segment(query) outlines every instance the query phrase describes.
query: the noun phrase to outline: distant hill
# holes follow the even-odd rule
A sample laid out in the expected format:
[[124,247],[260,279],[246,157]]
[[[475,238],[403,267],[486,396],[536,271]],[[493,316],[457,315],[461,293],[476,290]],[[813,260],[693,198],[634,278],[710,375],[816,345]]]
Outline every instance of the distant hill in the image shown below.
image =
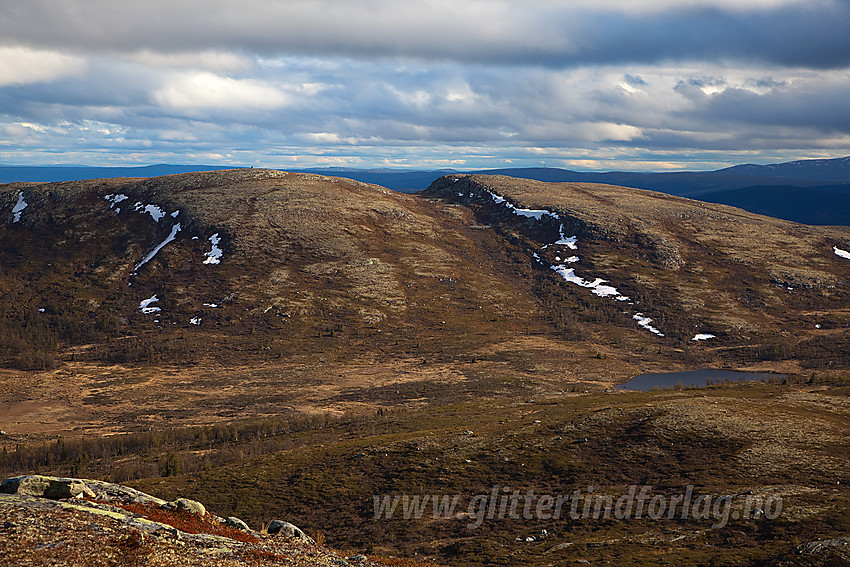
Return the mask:
[[[704,201],[727,204],[757,213],[807,224],[850,224],[846,197],[850,194],[850,157],[832,159],[804,160],[768,165],[745,164],[714,171],[678,172],[582,172],[556,168],[511,168],[480,170],[473,173],[497,175],[548,182],[590,182],[657,191]],[[123,177],[153,177],[181,173],[227,169],[223,166],[161,164],[142,167],[77,167],[55,166],[44,167],[0,166],[0,183],[21,182],[46,182]],[[398,192],[411,193],[423,190],[439,177],[457,171],[451,170],[423,170],[334,168],[293,169],[289,171],[347,178],[388,188]]]
[[90,179],[132,177],[154,177],[175,174],[228,169],[232,166],[183,165],[158,164],[149,166],[129,167],[100,167],[78,166],[4,166],[0,165],[0,183],[27,182],[45,182],[76,181]]
[[807,224],[830,225],[850,225],[850,157],[833,159],[805,160],[769,165],[740,165],[715,171],[701,172],[644,173],[640,172],[580,172],[555,168],[524,168],[485,170],[478,173],[529,179],[548,182],[593,182],[658,191],[708,202],[727,204],[752,212]]
[[658,191],[674,195],[700,199],[700,195],[723,190],[739,189],[756,185],[784,185],[802,187],[822,185],[830,182],[825,180],[796,178],[762,178],[755,175],[738,175],[716,172],[681,172],[659,173],[627,172],[579,172],[555,168],[520,168],[508,169],[483,170],[476,173],[531,179],[548,182],[591,182]]
[[780,186],[757,186],[703,194],[698,197],[702,201],[725,204],[763,215],[814,225],[850,225],[850,185],[841,185],[806,187]]
[[[91,180],[51,184],[13,184],[0,187],[0,364],[35,370],[68,361],[100,363],[197,362],[215,352],[216,361],[277,363],[332,350],[343,375],[351,360],[378,354],[446,363],[496,348],[519,334],[570,338],[576,344],[639,345],[653,361],[672,367],[677,356],[659,348],[689,347],[698,329],[722,338],[705,362],[740,364],[774,344],[783,329],[793,329],[801,342],[817,321],[796,316],[802,310],[827,312],[833,307],[846,308],[850,263],[832,251],[850,249],[850,228],[801,226],[727,207],[653,192],[599,184],[555,184],[498,176],[454,174],[440,178],[425,193],[409,195],[341,178],[257,169],[242,169],[138,179]],[[812,367],[824,364],[819,346],[789,344],[787,357],[805,358]],[[629,376],[630,354],[621,358],[611,351],[606,373],[612,382]],[[610,300],[596,292],[604,279],[635,304]],[[636,323],[636,314],[644,313],[663,334],[663,340]],[[797,196],[792,189],[786,202],[766,193],[763,199],[791,209]],[[818,191],[823,199],[848,199],[840,192]],[[517,217],[515,206],[535,209]],[[523,353],[527,346],[511,344],[510,349]]]
[[716,174],[735,176],[750,176],[762,178],[787,179],[789,178],[815,180],[834,183],[850,183],[850,157],[833,159],[801,160],[777,164],[765,165],[748,164],[735,166],[717,171]]
[[821,185],[850,184],[850,157],[831,159],[803,160],[767,165],[744,164],[713,171],[679,172],[656,173],[652,172],[580,172],[556,168],[523,168],[482,170],[477,173],[506,175],[552,182],[600,182],[662,191],[683,196],[692,196],[708,190],[732,189],[760,185],[785,185],[802,187]]
[[425,189],[435,180],[444,175],[458,172],[454,170],[422,170],[406,171],[387,169],[363,169],[341,168],[314,168],[312,169],[300,169],[291,171],[307,173],[315,173],[321,175],[343,177],[366,183],[380,185],[398,192],[411,193]]
[[[51,166],[0,166],[0,183],[29,182],[54,182],[109,178],[149,178],[176,174],[231,169],[231,166],[157,164],[148,166],[128,167]],[[335,168],[306,168],[285,170],[297,173],[313,173],[321,175],[342,177],[366,183],[381,185],[399,192],[414,193],[427,187],[436,179],[455,170],[416,170],[412,171],[384,169]]]

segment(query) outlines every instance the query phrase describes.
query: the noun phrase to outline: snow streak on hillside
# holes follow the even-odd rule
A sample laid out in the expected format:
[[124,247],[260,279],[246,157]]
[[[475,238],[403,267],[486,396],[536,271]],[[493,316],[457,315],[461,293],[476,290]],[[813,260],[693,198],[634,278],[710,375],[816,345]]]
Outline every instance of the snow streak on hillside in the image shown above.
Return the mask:
[[[628,302],[632,305],[629,297],[622,294],[606,280],[599,278],[588,280],[576,275],[575,269],[567,264],[574,264],[580,261],[579,256],[573,255],[561,260],[560,254],[555,260],[563,263],[549,265],[549,267],[569,283],[588,289],[597,296],[613,298],[618,301]],[[559,239],[552,243],[545,245],[543,249],[553,246],[564,246],[570,250],[574,251],[578,250],[578,236],[567,236],[563,222],[558,214],[548,210],[525,209],[517,207],[501,196],[491,191],[486,191],[496,204],[504,206],[514,214],[521,217],[529,218],[539,221],[547,217],[559,223]],[[641,313],[635,313],[631,316],[639,326],[661,337],[666,336],[662,332],[651,324],[653,319]],[[539,255],[535,253],[534,258],[542,262]]]
[[18,193],[18,200],[15,206],[13,207],[12,212],[14,216],[13,222],[15,223],[19,222],[21,218],[22,212],[28,205],[24,199],[23,192]]
[[160,250],[175,239],[177,234],[181,229],[181,224],[176,222],[167,238],[156,247],[135,266],[135,270],[137,270],[143,265],[150,261]]

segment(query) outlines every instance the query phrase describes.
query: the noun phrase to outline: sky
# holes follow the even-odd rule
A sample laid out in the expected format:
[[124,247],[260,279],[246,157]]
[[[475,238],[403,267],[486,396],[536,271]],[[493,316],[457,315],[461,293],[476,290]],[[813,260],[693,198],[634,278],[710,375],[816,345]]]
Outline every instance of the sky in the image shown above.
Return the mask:
[[458,169],[547,166],[583,170],[705,170],[739,164],[850,156],[850,0],[226,0],[0,0],[0,164],[146,165],[160,163],[256,166],[280,168],[323,167]]

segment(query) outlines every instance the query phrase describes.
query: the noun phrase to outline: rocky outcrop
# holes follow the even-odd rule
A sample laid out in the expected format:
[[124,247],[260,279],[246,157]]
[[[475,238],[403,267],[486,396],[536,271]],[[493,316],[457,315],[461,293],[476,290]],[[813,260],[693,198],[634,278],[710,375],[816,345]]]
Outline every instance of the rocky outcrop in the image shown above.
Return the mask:
[[278,534],[288,536],[306,542],[313,544],[315,541],[304,533],[301,529],[290,523],[282,520],[272,520],[267,528],[267,532],[270,534]]
[[[134,489],[97,480],[28,475],[5,479],[0,488],[0,565],[92,565],[91,557],[98,557],[97,564],[122,564],[192,566],[220,565],[225,567],[254,565],[258,562],[302,566],[336,566],[349,564],[343,555],[322,547],[295,525],[282,520],[273,520],[265,533],[252,530],[245,522],[236,517],[222,518],[208,512],[201,502],[183,498],[168,502]],[[364,557],[358,564],[370,566],[381,565]]]
[[231,516],[224,519],[224,523],[226,526],[245,531],[251,531],[248,525],[242,520],[236,517]]
[[8,494],[15,494],[53,499],[88,497],[94,498],[95,494],[84,482],[78,479],[52,477],[37,475],[30,475],[5,479],[0,487],[0,492]]
[[821,567],[837,565],[850,565],[850,537],[840,537],[829,539],[818,540],[797,544],[790,553],[771,563],[771,567]]
[[172,502],[168,502],[162,505],[163,508],[180,512],[184,512],[201,516],[207,515],[207,512],[205,506],[199,502],[184,498],[180,498]]

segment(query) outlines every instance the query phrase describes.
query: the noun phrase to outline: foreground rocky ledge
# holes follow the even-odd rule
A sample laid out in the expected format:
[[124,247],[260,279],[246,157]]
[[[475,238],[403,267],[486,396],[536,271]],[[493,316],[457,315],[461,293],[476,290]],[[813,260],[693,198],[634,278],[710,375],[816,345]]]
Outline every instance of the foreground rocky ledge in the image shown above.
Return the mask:
[[75,566],[130,565],[173,566],[196,565],[234,566],[267,564],[301,566],[372,566],[385,564],[361,555],[346,557],[319,545],[295,526],[282,520],[274,520],[264,530],[254,531],[238,518],[222,518],[209,513],[201,503],[186,498],[168,502],[131,488],[95,480],[30,475],[7,479],[0,486],[0,565],[62,565]]
[[[320,545],[293,524],[276,519],[260,531],[253,530],[237,517],[223,518],[209,513],[201,503],[182,498],[169,502],[128,487],[96,480],[28,475],[5,480],[0,486],[0,566],[169,566],[254,566],[263,565],[357,567],[421,567],[425,564],[405,559],[378,558],[361,555],[346,556]],[[770,567],[819,567],[850,564],[850,536],[800,543],[788,554],[769,563]]]

